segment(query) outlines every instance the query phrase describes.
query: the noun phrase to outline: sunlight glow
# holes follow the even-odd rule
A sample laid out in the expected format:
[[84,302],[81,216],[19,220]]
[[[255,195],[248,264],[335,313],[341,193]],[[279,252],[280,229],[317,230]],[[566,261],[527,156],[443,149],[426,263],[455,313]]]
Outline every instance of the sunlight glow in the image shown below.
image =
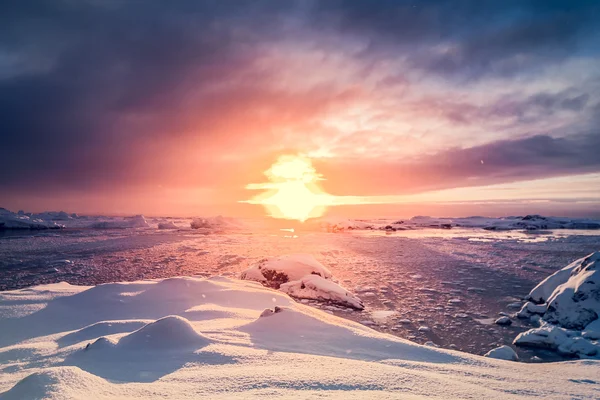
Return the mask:
[[264,173],[270,181],[268,183],[252,184],[247,185],[246,189],[257,190],[266,190],[266,192],[258,195],[244,202],[252,204],[260,204],[264,206],[272,217],[304,221],[308,219],[322,216],[325,211],[326,207],[333,204],[333,197],[322,190],[316,183],[323,178],[316,172],[309,158],[299,155],[283,155]]

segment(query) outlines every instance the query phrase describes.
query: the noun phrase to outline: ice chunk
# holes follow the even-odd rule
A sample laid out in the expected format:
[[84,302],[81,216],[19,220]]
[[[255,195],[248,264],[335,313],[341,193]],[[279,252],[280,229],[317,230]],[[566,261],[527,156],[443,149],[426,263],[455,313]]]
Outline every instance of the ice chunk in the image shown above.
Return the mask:
[[0,230],[7,229],[30,229],[34,230],[51,229],[59,229],[64,226],[56,224],[53,220],[47,220],[24,213],[18,213],[16,214],[3,208],[0,208]]
[[169,221],[165,222],[160,222],[158,225],[158,229],[177,229],[178,227],[173,222]]
[[118,229],[137,228],[141,228],[150,227],[143,215],[135,215],[135,216],[123,218],[124,219],[114,219],[103,221],[96,222],[91,225],[91,228],[98,229]]
[[486,357],[499,359],[513,361],[518,361],[518,356],[514,350],[510,346],[504,345],[497,348],[491,350],[484,355]]

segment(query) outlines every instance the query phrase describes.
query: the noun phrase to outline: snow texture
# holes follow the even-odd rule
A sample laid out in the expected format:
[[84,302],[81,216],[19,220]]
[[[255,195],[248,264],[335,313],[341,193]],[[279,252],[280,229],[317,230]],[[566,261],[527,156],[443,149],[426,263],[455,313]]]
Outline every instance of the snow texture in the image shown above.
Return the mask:
[[[459,398],[509,399],[514,398],[593,399],[598,395],[598,362],[590,360],[551,364],[519,364],[421,345],[388,335],[295,302],[285,294],[251,282],[218,277],[207,279],[182,277],[160,280],[106,284],[93,287],[80,287],[62,283],[0,293],[0,309],[11,311],[0,314],[0,399],[148,399],[159,398],[180,399],[194,397],[217,399],[260,397],[361,399],[368,398],[448,399]],[[580,346],[576,339],[569,348]]]

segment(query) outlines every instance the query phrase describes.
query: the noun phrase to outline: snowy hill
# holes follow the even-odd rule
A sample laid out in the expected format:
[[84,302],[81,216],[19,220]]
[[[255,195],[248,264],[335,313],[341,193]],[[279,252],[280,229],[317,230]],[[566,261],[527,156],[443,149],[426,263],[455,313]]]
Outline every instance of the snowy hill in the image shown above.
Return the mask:
[[527,364],[492,359],[420,345],[374,331],[364,326],[297,303],[285,294],[253,282],[218,277],[207,279],[182,277],[160,280],[106,284],[93,287],[80,287],[62,283],[0,293],[0,399],[37,399],[187,398],[191,396],[214,398],[250,397],[339,398],[498,398],[504,399],[530,397],[555,398],[597,398],[600,391],[598,373],[600,362],[588,360],[549,364]]

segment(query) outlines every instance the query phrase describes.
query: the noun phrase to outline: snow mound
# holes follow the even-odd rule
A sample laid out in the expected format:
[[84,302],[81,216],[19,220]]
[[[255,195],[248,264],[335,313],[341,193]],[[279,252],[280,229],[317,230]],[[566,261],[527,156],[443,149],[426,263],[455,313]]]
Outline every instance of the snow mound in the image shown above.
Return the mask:
[[322,301],[327,301],[360,310],[364,310],[364,304],[360,299],[341,286],[330,280],[324,278],[319,275],[311,274],[297,280],[285,283],[280,286],[280,290],[294,298],[305,299],[312,299]]
[[99,229],[116,229],[139,228],[145,228],[150,226],[143,215],[135,215],[135,216],[105,221],[100,221],[92,224],[90,228]]
[[32,215],[28,215],[22,212],[20,213],[15,213],[0,207],[0,230],[7,229],[29,229],[33,230],[54,229],[59,229],[64,227],[51,220],[46,220]]
[[508,346],[504,345],[497,348],[491,350],[483,356],[486,357],[505,360],[512,361],[518,361],[518,356],[514,350]]
[[158,229],[178,229],[178,226],[176,225],[172,222],[168,221],[169,222],[160,222],[158,225]]
[[0,397],[4,400],[45,399],[69,399],[92,398],[92,393],[97,396],[99,395],[110,396],[110,393],[97,393],[102,390],[106,381],[98,377],[88,373],[76,367],[68,366],[61,367],[54,367],[45,369],[27,376],[19,381],[16,385],[6,392],[0,393]]
[[320,263],[310,254],[293,254],[280,257],[264,259],[253,265],[241,273],[241,279],[258,281],[272,288],[279,288],[281,284],[299,280],[307,275],[317,275],[329,280],[332,276],[330,271]]
[[187,319],[179,316],[172,315],[159,319],[120,339],[117,345],[118,349],[135,350],[147,350],[170,349],[193,347],[203,347],[209,344],[210,340],[196,331]]

